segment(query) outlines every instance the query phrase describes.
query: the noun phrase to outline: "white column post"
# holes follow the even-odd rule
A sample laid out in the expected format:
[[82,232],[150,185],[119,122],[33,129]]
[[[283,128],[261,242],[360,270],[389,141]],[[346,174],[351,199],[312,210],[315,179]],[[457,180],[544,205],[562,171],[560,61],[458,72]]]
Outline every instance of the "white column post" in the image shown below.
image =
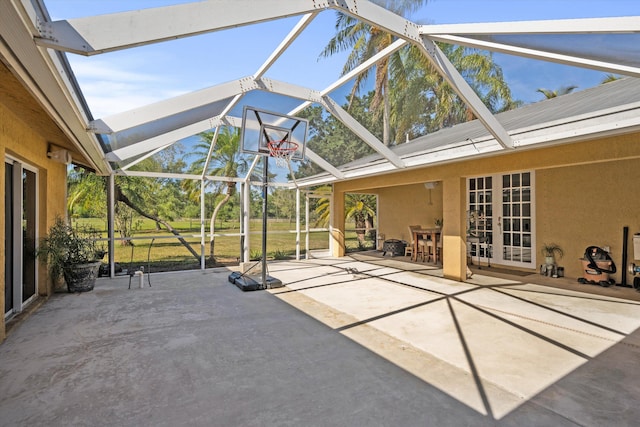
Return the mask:
[[108,178],[108,228],[108,239],[109,267],[109,274],[111,278],[115,277],[115,201],[115,174],[111,173]]
[[296,186],[296,260],[300,260],[300,240],[301,234],[300,219],[301,221],[300,214],[300,195],[301,197],[300,189]]
[[201,245],[201,270],[204,270],[206,266],[205,249],[205,232],[206,234],[205,225],[205,187],[206,181],[204,177],[200,181],[201,185],[200,198],[200,223]]
[[250,199],[251,185],[248,181],[243,184],[243,200],[244,198],[243,208],[244,212],[242,213],[243,217],[242,219],[244,225],[243,234],[244,238],[243,253],[243,261],[248,262],[250,258]]
[[310,257],[310,251],[309,247],[310,243],[309,218],[309,194],[307,191],[305,199],[305,259],[309,259]]

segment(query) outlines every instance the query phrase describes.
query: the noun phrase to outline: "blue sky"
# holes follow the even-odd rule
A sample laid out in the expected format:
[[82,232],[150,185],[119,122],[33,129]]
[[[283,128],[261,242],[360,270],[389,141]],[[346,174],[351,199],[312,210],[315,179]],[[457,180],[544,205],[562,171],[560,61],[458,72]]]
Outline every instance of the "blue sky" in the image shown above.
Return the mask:
[[[277,21],[111,53],[88,58],[70,54],[69,58],[91,109],[97,118],[144,105],[163,99],[253,74],[298,20],[294,17]],[[410,18],[420,23],[454,23],[640,15],[640,0],[433,0]],[[321,90],[339,77],[345,58],[339,55],[331,58],[319,58],[319,54],[333,34],[335,15],[332,10],[322,13],[267,74],[267,76]],[[529,103],[542,99],[542,95],[536,92],[537,88],[557,89],[563,86],[576,85],[581,90],[599,84],[604,77],[604,73],[496,54],[495,59],[501,66],[515,98]],[[173,4],[186,1],[152,0],[120,0],[98,1],[76,0],[44,0],[54,20]]]

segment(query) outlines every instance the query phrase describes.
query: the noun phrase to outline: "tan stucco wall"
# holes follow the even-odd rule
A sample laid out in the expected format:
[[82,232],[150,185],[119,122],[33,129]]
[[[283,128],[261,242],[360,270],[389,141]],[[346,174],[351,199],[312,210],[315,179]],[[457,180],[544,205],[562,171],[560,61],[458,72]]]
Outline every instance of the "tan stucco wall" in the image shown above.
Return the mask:
[[569,276],[582,276],[581,265],[578,260],[583,254],[586,247],[593,245],[603,247],[608,245],[619,272],[613,276],[620,283],[622,269],[627,267],[622,265],[623,227],[629,226],[629,261],[633,260],[632,234],[640,232],[640,159],[632,159],[612,162],[541,170],[536,173],[537,221],[537,241],[539,245],[546,242],[556,242],[563,248],[565,255],[559,264],[565,266]]
[[401,185],[397,187],[387,187],[379,189],[377,193],[379,200],[379,232],[385,235],[385,239],[398,239],[411,241],[408,228],[409,225],[421,225],[425,227],[435,227],[435,218],[442,218],[443,206],[442,201],[443,185],[438,184],[436,188],[429,190],[421,183],[415,184]]
[[[431,205],[423,182],[436,181],[456,183],[459,178],[513,171],[535,171],[536,223],[535,241],[538,247],[544,242],[555,242],[563,248],[566,256],[558,263],[565,267],[565,275],[569,277],[582,277],[582,269],[578,260],[588,245],[609,246],[619,272],[613,278],[620,282],[621,261],[623,226],[629,226],[629,239],[630,261],[633,257],[632,234],[640,232],[640,196],[636,196],[640,186],[640,134],[631,134],[621,136],[533,150],[516,150],[501,155],[341,182],[334,185],[337,197],[346,192],[360,192],[373,193],[379,196],[379,230],[388,238],[409,239],[407,226],[414,223],[432,227],[434,218],[444,216],[444,236],[461,243],[453,228],[446,227],[452,222],[458,227],[459,218],[447,218],[447,212],[458,204],[457,195],[443,193],[445,186],[439,184],[432,192]],[[459,247],[452,248],[454,255],[459,253]],[[445,248],[445,271],[447,268],[447,252]],[[542,258],[536,247],[538,262]]]
[[[38,169],[38,230],[39,236],[43,236],[57,214],[64,215],[66,203],[66,165],[51,161],[46,155],[50,134],[54,133],[55,140],[63,139],[64,135],[58,130],[56,134],[54,125],[35,102],[21,87],[17,86],[12,92],[10,101],[5,97],[0,97],[0,153],[4,160],[8,155],[15,159]],[[42,295],[50,295],[52,287],[47,275],[46,268],[39,264],[37,294]],[[0,274],[2,278],[2,285],[0,291],[0,306],[4,308],[5,247],[3,238],[1,240],[2,250],[0,250]],[[5,217],[6,219],[4,203],[0,207],[0,228],[4,237]],[[0,189],[4,197],[5,189],[5,163],[3,160],[0,175],[1,184]],[[5,338],[5,327],[4,316],[0,316],[0,342]],[[14,105],[20,105],[21,111],[19,116],[15,112]],[[41,132],[43,125],[47,127],[47,132]],[[47,133],[47,137],[43,136],[42,133]]]

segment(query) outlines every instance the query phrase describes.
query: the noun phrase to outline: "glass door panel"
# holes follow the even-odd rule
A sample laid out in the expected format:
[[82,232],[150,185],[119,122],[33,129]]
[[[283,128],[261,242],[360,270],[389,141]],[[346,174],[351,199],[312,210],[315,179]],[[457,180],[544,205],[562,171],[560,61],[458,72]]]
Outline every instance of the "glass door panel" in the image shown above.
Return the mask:
[[502,229],[501,262],[524,267],[531,267],[535,265],[535,259],[532,249],[533,245],[532,189],[532,172],[502,174],[502,194],[503,194],[501,211],[503,216],[499,219]]
[[6,318],[22,311],[25,305],[36,296],[37,288],[37,262],[35,256],[37,233],[37,171],[17,161],[5,158],[5,301],[4,314]]
[[468,215],[470,219],[467,242],[468,253],[473,258],[475,257],[484,258],[488,261],[491,257],[491,249],[493,242],[493,177],[487,175],[486,177],[470,178],[468,182],[469,186],[468,201]]
[[22,232],[23,236],[22,243],[23,260],[22,301],[24,302],[35,295],[36,291],[36,260],[35,256],[36,240],[36,173],[27,169],[23,169],[22,180],[23,178],[22,219]]
[[[468,211],[478,216],[480,220],[473,226],[477,239],[468,239],[468,251],[470,256],[475,257],[486,258],[489,264],[493,260],[501,264],[532,268],[535,264],[535,255],[532,249],[534,245],[534,230],[532,189],[533,177],[533,172],[520,172],[491,176],[468,178]],[[494,198],[494,193],[499,196]]]

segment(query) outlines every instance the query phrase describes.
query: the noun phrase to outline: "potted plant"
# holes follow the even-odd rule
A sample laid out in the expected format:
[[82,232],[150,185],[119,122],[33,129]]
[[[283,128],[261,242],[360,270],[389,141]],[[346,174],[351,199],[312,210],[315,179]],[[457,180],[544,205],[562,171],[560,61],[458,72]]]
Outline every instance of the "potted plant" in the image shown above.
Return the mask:
[[436,228],[442,228],[443,224],[443,219],[441,218],[436,218],[434,222]]
[[541,248],[541,252],[545,257],[545,264],[550,265],[555,265],[555,260],[556,254],[560,260],[563,256],[563,252],[562,248],[558,245],[554,243],[544,243]]
[[50,228],[47,236],[42,239],[37,251],[37,256],[48,264],[49,271],[54,283],[59,281],[63,276],[69,292],[79,292],[90,291],[94,288],[95,282],[105,251],[99,244],[98,240],[100,236],[96,230],[90,227],[85,227],[81,229],[74,228],[65,222],[59,215]]

